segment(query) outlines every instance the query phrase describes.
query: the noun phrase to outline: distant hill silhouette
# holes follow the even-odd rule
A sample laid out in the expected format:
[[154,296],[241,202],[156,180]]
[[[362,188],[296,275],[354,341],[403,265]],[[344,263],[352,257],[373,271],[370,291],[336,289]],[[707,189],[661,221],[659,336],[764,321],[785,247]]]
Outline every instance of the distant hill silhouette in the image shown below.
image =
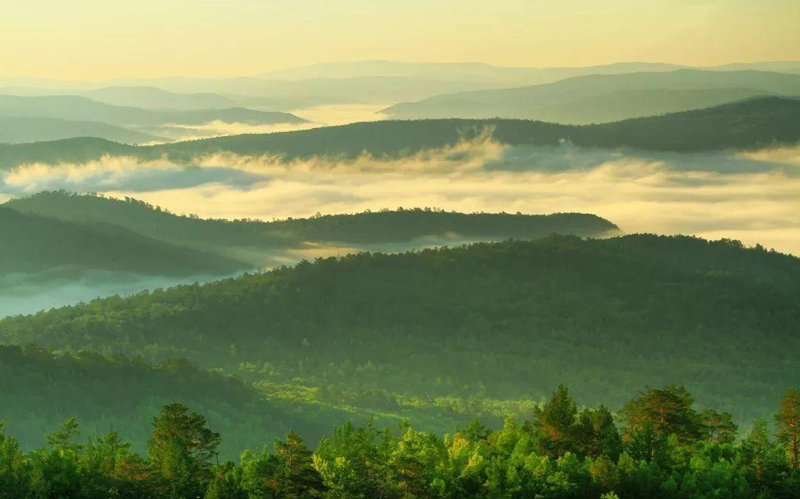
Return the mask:
[[586,124],[596,122],[606,122],[711,106],[755,96],[776,95],[800,96],[800,75],[748,70],[732,71],[705,71],[684,69],[670,72],[643,72],[614,75],[589,75],[570,78],[553,83],[508,89],[485,90],[441,95],[420,101],[395,104],[383,112],[395,118],[413,119],[430,118],[501,118],[534,119],[569,124]]
[[84,97],[67,95],[45,96],[28,96],[0,95],[0,115],[23,117],[50,118],[84,121],[95,121],[120,126],[154,126],[170,124],[197,125],[216,120],[231,123],[266,124],[287,123],[304,123],[303,119],[288,113],[259,111],[235,107],[224,109],[207,109],[182,111],[145,109],[134,107],[111,105]]
[[16,143],[50,141],[81,137],[94,137],[127,144],[141,144],[158,141],[164,141],[161,137],[99,122],[89,121],[77,121],[48,118],[31,118],[7,116],[0,115],[0,143]]

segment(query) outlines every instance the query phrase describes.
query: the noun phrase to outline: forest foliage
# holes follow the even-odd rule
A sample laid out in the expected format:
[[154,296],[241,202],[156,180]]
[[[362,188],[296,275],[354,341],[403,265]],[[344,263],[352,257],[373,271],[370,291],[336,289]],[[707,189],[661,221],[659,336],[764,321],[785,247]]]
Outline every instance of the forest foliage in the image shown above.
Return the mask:
[[739,436],[729,414],[711,409],[696,412],[691,394],[682,387],[673,385],[640,391],[615,415],[604,406],[581,409],[566,387],[561,384],[539,408],[522,418],[507,417],[501,429],[491,430],[476,420],[444,436],[418,430],[405,423],[395,430],[378,428],[372,423],[338,426],[311,451],[292,430],[269,446],[253,440],[254,450],[245,450],[237,461],[218,459],[218,447],[225,437],[213,429],[204,416],[179,403],[168,403],[152,416],[146,455],[137,454],[116,430],[82,440],[80,423],[73,417],[47,435],[47,445],[24,453],[15,438],[0,426],[0,499],[105,499],[109,497],[164,499],[262,499],[266,498],[385,499],[543,498],[562,499],[719,499],[794,499],[800,489],[800,471],[797,466],[797,424],[800,417],[800,395],[794,388],[785,393],[774,416],[778,431],[771,436],[763,419],[756,421],[749,432]]
[[359,254],[327,259],[216,282],[100,299],[70,307],[0,321],[0,341],[5,344],[34,345],[74,354],[90,350],[110,357],[121,354],[154,363],[184,357],[197,366],[239,376],[265,394],[293,403],[307,402],[401,414],[405,411],[499,418],[508,413],[524,414],[555,385],[564,381],[586,404],[622,404],[621,394],[644,385],[683,384],[696,394],[699,405],[729,412],[739,424],[763,415],[794,380],[800,323],[800,259],[727,240],[712,242],[696,238],[637,235],[599,240],[558,235],[533,241],[508,241],[394,254]]

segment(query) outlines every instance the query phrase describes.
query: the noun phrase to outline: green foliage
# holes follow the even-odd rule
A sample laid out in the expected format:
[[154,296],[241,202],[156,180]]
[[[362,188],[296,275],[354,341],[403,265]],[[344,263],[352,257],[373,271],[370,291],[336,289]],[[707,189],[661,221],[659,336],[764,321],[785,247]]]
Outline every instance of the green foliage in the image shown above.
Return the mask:
[[782,398],[779,411],[775,416],[775,422],[778,430],[777,433],[778,441],[782,443],[786,448],[793,470],[797,470],[798,466],[798,457],[800,454],[800,393],[796,389],[792,388]]
[[[799,363],[793,353],[800,345],[796,332],[800,326],[800,259],[729,241],[711,242],[695,238],[637,235],[603,240],[584,240],[574,237],[551,237],[529,242],[516,241],[396,254],[362,254],[328,259],[212,283],[99,300],[29,316],[0,320],[0,341],[7,344],[34,344],[67,352],[96,351],[109,358],[119,354],[157,364],[181,356],[200,367],[235,374],[271,398],[286,402],[408,419],[429,431],[449,431],[441,422],[460,424],[476,416],[497,425],[507,412],[525,416],[561,377],[576,397],[593,406],[605,401],[620,407],[624,389],[677,383],[691,388],[703,407],[717,407],[738,422],[773,413],[770,401],[780,398]],[[668,392],[678,427],[667,419],[668,432],[679,430],[681,442],[704,436],[701,419],[689,411],[679,392]],[[643,410],[658,411],[655,398]],[[38,428],[37,435],[60,422]]]
[[[131,198],[120,200],[91,195],[76,195],[60,191],[39,193],[34,196],[12,200],[2,205],[26,215],[32,214],[55,218],[70,222],[69,226],[113,227],[173,246],[178,246],[216,254],[221,258],[245,259],[250,268],[260,268],[286,259],[288,255],[277,250],[308,248],[314,245],[360,245],[364,247],[383,246],[394,250],[427,245],[435,241],[443,244],[467,240],[537,239],[555,233],[594,237],[618,232],[614,224],[594,215],[568,213],[537,215],[477,213],[465,214],[427,208],[387,210],[346,215],[331,215],[271,221],[201,219],[195,216],[180,216]],[[37,218],[35,222],[57,224],[53,220]],[[104,242],[99,240],[98,244],[102,249]]]
[[601,407],[582,411],[575,422],[574,401],[562,385],[533,419],[520,423],[508,416],[502,429],[492,430],[475,421],[451,435],[439,436],[402,424],[396,430],[380,429],[370,421],[360,427],[348,423],[336,428],[312,452],[294,432],[255,453],[246,449],[238,462],[212,463],[221,436],[210,429],[202,416],[179,404],[166,405],[154,419],[148,458],[141,458],[114,432],[78,444],[73,438],[78,424],[72,419],[54,437],[56,448],[40,448],[24,454],[13,439],[0,430],[0,499],[105,499],[109,497],[160,499],[325,499],[365,498],[406,499],[523,499],[528,497],[590,499],[636,498],[661,499],[753,498],[794,499],[800,486],[800,474],[791,468],[791,457],[779,443],[771,441],[764,420],[759,420],[741,442],[720,444],[712,441],[680,442],[676,435],[657,434],[650,420],[625,442],[612,438],[594,441],[592,453],[552,453],[552,446],[540,448],[540,440],[550,434],[545,421],[568,427],[576,444],[583,441],[587,425],[610,432],[613,425],[609,411]]
[[15,235],[0,240],[0,274],[7,274],[28,272],[35,273],[49,270],[74,267],[83,270],[109,270],[149,275],[184,276],[203,274],[218,275],[227,275],[246,266],[227,258],[207,255],[199,251],[163,243],[122,228],[97,222],[73,222],[16,211],[0,205],[0,233]]
[[693,443],[700,438],[702,430],[701,418],[693,408],[693,398],[684,387],[669,386],[663,389],[652,388],[640,393],[638,397],[628,402],[623,408],[620,415],[625,427],[625,436],[632,439],[635,433],[644,434],[652,434],[653,438],[666,437],[674,435],[683,443]]
[[217,456],[217,448],[221,441],[220,435],[208,429],[205,418],[198,414],[189,412],[188,408],[180,404],[171,404],[162,408],[160,416],[153,419],[153,431],[147,445],[150,462],[158,478],[164,481],[168,497],[200,497],[212,477],[210,460]]

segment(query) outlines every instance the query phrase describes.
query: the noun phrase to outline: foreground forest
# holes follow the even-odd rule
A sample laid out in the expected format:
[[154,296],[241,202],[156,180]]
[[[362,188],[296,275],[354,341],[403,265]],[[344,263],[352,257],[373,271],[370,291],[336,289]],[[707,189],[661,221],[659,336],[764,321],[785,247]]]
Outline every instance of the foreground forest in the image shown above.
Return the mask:
[[80,423],[72,418],[46,436],[47,445],[26,453],[0,425],[0,499],[105,499],[111,497],[130,499],[239,499],[296,498],[357,499],[447,498],[658,499],[793,499],[800,489],[799,453],[800,392],[790,388],[774,408],[775,437],[770,436],[765,419],[757,419],[747,433],[740,436],[730,414],[710,409],[695,411],[691,394],[682,387],[646,388],[625,403],[614,416],[605,406],[581,409],[563,384],[546,401],[522,418],[507,417],[500,430],[491,430],[475,420],[445,437],[420,431],[407,424],[381,430],[371,423],[360,426],[348,424],[334,429],[312,452],[294,431],[269,446],[254,440],[237,462],[219,460],[217,449],[225,438],[208,425],[205,417],[178,403],[167,404],[153,417],[146,455],[138,455],[116,430],[82,439]]

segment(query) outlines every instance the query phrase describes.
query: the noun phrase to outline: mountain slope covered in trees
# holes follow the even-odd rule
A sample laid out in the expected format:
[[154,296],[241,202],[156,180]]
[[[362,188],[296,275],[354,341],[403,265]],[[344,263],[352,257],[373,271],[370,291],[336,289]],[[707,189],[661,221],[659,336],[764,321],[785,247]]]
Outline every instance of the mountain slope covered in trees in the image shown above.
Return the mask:
[[534,121],[497,119],[477,120],[444,119],[438,120],[371,122],[282,133],[241,135],[143,147],[136,147],[90,138],[33,144],[0,145],[0,169],[8,169],[27,163],[85,162],[107,156],[128,156],[141,160],[167,160],[178,163],[190,163],[206,156],[222,153],[250,156],[269,155],[286,161],[323,157],[341,160],[354,159],[366,154],[376,158],[400,158],[422,151],[452,146],[462,141],[483,138],[489,130],[494,141],[510,145],[549,146],[569,141],[577,146],[611,149],[626,148],[656,151],[676,151],[680,152],[759,148],[780,144],[793,144],[800,141],[800,100],[775,97],[764,97],[704,109],[597,125],[569,126]]
[[73,195],[63,192],[44,192],[29,197],[12,200],[2,206],[24,213],[31,213],[76,222],[102,223],[117,226],[166,243],[225,254],[238,254],[242,259],[249,255],[253,267],[262,267],[268,262],[270,253],[277,250],[313,248],[321,244],[358,245],[363,248],[392,245],[409,248],[463,241],[518,239],[534,239],[555,233],[591,237],[615,235],[619,230],[614,224],[595,215],[571,213],[544,215],[500,214],[482,213],[468,214],[419,209],[373,212],[345,215],[333,215],[265,222],[256,220],[213,220],[173,214],[134,199],[121,200],[89,195]]
[[161,242],[122,228],[100,223],[80,223],[20,212],[0,206],[0,232],[5,235],[0,241],[0,274],[35,273],[61,269],[118,271],[149,275],[184,276],[201,274],[212,275],[228,275],[247,266],[223,257],[205,254],[199,251],[175,246]]
[[587,403],[621,404],[620,393],[647,385],[683,383],[695,393],[699,403],[728,411],[740,422],[761,415],[793,381],[800,323],[800,259],[760,249],[747,249],[732,241],[710,242],[693,238],[638,235],[601,240],[556,236],[531,242],[508,242],[389,255],[365,254],[324,260],[205,285],[186,286],[125,298],[111,298],[26,317],[9,318],[0,322],[0,341],[13,344],[32,343],[50,348],[144,355],[154,361],[181,355],[204,367],[219,367],[258,384],[266,391],[294,391],[314,399],[368,408],[439,407],[463,414],[496,414],[525,411],[553,385],[565,381]]

